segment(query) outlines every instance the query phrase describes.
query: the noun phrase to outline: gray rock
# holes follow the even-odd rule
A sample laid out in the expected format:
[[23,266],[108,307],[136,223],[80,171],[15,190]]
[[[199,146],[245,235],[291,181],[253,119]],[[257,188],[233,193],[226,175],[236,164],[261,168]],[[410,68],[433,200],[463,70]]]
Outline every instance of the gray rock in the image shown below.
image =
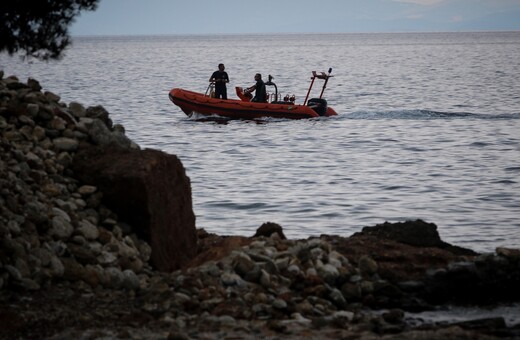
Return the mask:
[[245,286],[246,284],[244,280],[238,275],[234,273],[228,272],[226,272],[222,274],[220,278],[223,285],[226,286]]
[[243,278],[244,278],[251,272],[255,269],[256,266],[257,270],[258,271],[259,271],[259,267],[244,253],[238,253],[233,260],[233,261],[232,265],[235,272]]
[[52,215],[56,217],[60,217],[67,221],[67,222],[71,222],[71,219],[67,212],[57,207],[53,207],[52,210]]
[[66,129],[66,126],[67,122],[63,119],[59,117],[56,116],[47,124],[48,128],[49,128],[53,130],[62,131]]
[[41,288],[39,284],[33,280],[29,278],[23,278],[20,283],[20,286],[25,289],[28,290],[38,290]]
[[363,276],[370,276],[378,272],[378,265],[376,261],[367,256],[363,256],[359,259],[359,263],[358,266],[360,271]]
[[97,257],[98,262],[103,265],[109,265],[114,263],[117,261],[117,257],[114,254],[107,251],[102,251]]
[[317,267],[318,272],[320,276],[322,276],[325,281],[330,284],[335,284],[335,280],[339,277],[339,272],[337,268],[329,264],[326,264],[321,266]]
[[504,257],[511,260],[518,261],[516,262],[520,261],[520,249],[514,249],[502,247],[497,247],[496,250],[497,255]]
[[340,290],[336,288],[333,288],[329,294],[329,297],[332,302],[339,308],[342,309],[346,308],[347,304],[347,302],[345,298]]
[[281,299],[275,299],[272,304],[272,306],[276,309],[286,309],[287,307],[287,302]]
[[477,270],[474,262],[464,261],[466,262],[453,262],[449,264],[447,268],[449,272],[467,272],[476,273]]
[[99,231],[97,227],[87,220],[82,220],[78,222],[78,227],[76,228],[77,232],[83,236],[88,240],[94,240],[98,238],[99,236]]
[[121,270],[117,268],[113,267],[110,267],[105,270],[105,272],[108,276],[108,280],[107,284],[109,287],[118,288],[122,287],[125,282],[125,276]]
[[128,269],[123,271],[123,280],[122,287],[127,290],[135,290],[139,289],[140,285],[140,281],[137,275],[131,270]]
[[27,113],[30,117],[34,117],[33,118],[37,116],[39,109],[39,105],[35,103],[31,103],[27,104]]
[[28,87],[35,91],[40,91],[42,88],[40,84],[37,80],[32,78],[28,78],[28,79],[27,83]]
[[77,118],[81,118],[86,117],[86,111],[85,107],[81,104],[77,102],[71,102],[68,107],[70,112],[71,113]]
[[51,260],[53,256],[51,252],[47,249],[39,247],[31,250],[31,253],[40,261],[42,266],[49,266],[51,262]]
[[56,103],[60,101],[61,97],[54,93],[49,91],[46,91],[44,94],[46,98],[50,100],[51,101],[56,102]]
[[13,220],[9,220],[11,221],[8,221],[7,226],[8,229],[12,235],[19,235],[21,232],[20,225],[17,221]]
[[78,193],[79,193],[83,196],[89,195],[92,194],[97,191],[97,187],[90,185],[84,185],[78,188]]
[[73,225],[72,227],[71,223],[61,216],[56,216],[52,218],[51,227],[49,231],[50,236],[54,236],[59,239],[64,240],[68,239],[72,234],[74,230]]
[[46,133],[44,128],[40,126],[36,126],[33,130],[33,139],[36,141],[41,141],[46,137]]
[[13,278],[14,280],[21,281],[22,279],[22,275],[18,269],[14,266],[8,264],[4,266],[5,269],[12,279]]
[[71,138],[63,137],[58,137],[53,140],[53,144],[58,150],[63,151],[74,151],[78,149],[79,143],[77,140]]

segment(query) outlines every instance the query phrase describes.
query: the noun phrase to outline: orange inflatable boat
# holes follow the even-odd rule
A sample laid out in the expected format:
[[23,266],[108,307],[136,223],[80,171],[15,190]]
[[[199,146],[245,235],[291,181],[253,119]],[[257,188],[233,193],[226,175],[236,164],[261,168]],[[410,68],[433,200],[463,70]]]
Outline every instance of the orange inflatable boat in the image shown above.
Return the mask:
[[[229,119],[253,119],[269,117],[275,118],[294,119],[312,118],[324,116],[333,116],[338,114],[330,107],[328,107],[326,100],[322,98],[323,93],[331,73],[332,69],[329,69],[329,74],[312,72],[311,83],[303,104],[296,104],[293,96],[286,95],[283,99],[279,97],[277,87],[272,81],[273,77],[269,76],[269,81],[264,85],[274,87],[274,92],[268,93],[266,102],[251,102],[251,95],[244,92],[241,87],[236,87],[236,94],[241,99],[228,99],[226,100],[212,97],[212,83],[208,88],[205,94],[177,88],[172,89],[169,93],[170,100],[182,110],[187,115],[191,117],[194,114],[199,114],[205,116],[212,116],[221,117]],[[325,81],[319,98],[314,98],[308,99],[310,93],[315,79],[321,79]]]

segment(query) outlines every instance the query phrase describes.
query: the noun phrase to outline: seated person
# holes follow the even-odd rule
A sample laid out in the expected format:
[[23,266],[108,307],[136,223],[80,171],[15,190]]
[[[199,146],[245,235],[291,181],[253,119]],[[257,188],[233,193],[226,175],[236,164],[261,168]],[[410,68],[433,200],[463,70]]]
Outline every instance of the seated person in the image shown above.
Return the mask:
[[257,73],[254,78],[256,82],[256,84],[248,88],[244,91],[245,94],[252,93],[250,92],[255,91],[255,95],[251,101],[254,102],[267,102],[266,96],[267,98],[267,96],[265,84],[262,79],[261,73]]

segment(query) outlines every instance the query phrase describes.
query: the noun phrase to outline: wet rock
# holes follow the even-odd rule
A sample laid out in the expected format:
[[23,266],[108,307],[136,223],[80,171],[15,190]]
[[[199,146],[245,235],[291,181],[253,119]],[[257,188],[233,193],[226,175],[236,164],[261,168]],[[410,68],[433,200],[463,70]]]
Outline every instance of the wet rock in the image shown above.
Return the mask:
[[433,223],[428,223],[421,220],[414,221],[410,221],[393,223],[386,222],[372,227],[364,227],[360,234],[373,235],[382,238],[394,240],[398,242],[415,246],[428,247],[450,248],[459,250],[461,254],[475,255],[475,252],[467,249],[453,247],[441,240],[437,230],[437,226]]
[[262,236],[267,237],[272,237],[274,234],[277,238],[278,236],[281,239],[286,239],[286,237],[284,234],[281,226],[275,223],[271,222],[266,222],[259,227],[253,237],[258,237]]
[[44,94],[46,98],[53,102],[59,102],[61,98],[60,96],[54,93],[49,91],[45,91]]
[[517,263],[520,262],[520,249],[514,249],[502,247],[498,247],[496,250],[496,254],[502,257],[506,258],[510,261],[516,261]]
[[27,82],[28,87],[35,91],[40,91],[42,88],[40,84],[36,79],[30,78],[29,78]]
[[97,106],[89,107],[86,111],[86,116],[90,118],[94,118],[103,122],[108,128],[112,128],[111,121],[109,118],[109,113],[103,106],[99,105]]
[[77,118],[81,118],[86,117],[86,110],[84,106],[80,103],[75,102],[71,102],[68,107],[70,112]]

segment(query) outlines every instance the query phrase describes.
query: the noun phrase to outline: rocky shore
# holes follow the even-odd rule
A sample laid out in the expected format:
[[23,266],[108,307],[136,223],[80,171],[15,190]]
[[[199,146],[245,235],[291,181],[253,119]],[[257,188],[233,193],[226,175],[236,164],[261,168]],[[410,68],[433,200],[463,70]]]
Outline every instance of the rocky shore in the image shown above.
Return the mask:
[[431,322],[412,317],[415,313],[459,306],[487,308],[520,302],[520,249],[497,248],[494,253],[482,254],[445,243],[440,238],[435,224],[419,220],[365,227],[352,236],[324,235],[298,240],[285,239],[281,225],[267,221],[251,235],[239,237],[212,234],[196,227],[192,206],[190,181],[178,157],[155,150],[143,150],[125,135],[124,127],[112,122],[107,111],[100,106],[86,108],[79,103],[63,103],[58,95],[43,89],[34,78],[23,82],[14,76],[6,77],[0,72],[0,338],[97,339],[217,339],[293,338],[370,339],[481,339],[520,338],[520,323],[508,324],[504,316],[461,321]]

